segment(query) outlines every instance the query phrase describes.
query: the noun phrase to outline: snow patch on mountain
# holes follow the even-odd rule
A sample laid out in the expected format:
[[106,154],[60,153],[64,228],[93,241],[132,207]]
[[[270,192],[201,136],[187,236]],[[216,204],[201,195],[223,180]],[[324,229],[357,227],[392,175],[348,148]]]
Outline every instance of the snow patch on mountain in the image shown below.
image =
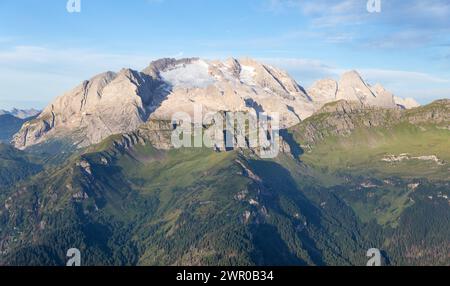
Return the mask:
[[256,84],[254,80],[254,78],[256,74],[255,68],[251,66],[243,65],[242,64],[241,69],[240,78],[242,82],[246,84],[251,86],[255,86]]
[[174,87],[189,88],[204,88],[214,83],[215,79],[210,75],[209,70],[209,65],[206,61],[202,60],[198,60],[188,64],[179,64],[172,67],[166,71],[161,72],[160,75],[163,80],[168,83]]

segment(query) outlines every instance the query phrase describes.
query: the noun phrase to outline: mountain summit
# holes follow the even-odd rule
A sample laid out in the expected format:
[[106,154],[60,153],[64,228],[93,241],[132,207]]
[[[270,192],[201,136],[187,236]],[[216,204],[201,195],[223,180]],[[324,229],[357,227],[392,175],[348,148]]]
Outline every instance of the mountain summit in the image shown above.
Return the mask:
[[133,131],[150,119],[170,119],[175,112],[186,112],[192,115],[195,104],[201,104],[204,112],[213,111],[234,111],[279,112],[282,128],[288,128],[309,117],[326,103],[338,100],[358,101],[365,105],[396,108],[400,105],[405,108],[415,106],[412,100],[397,99],[380,85],[371,87],[354,71],[344,74],[339,82],[328,80],[318,81],[307,91],[284,71],[251,59],[230,59],[223,61],[213,61],[194,58],[186,59],[161,59],[153,62],[141,72],[128,69],[124,69],[117,73],[111,72],[100,74],[82,83],[70,91],[57,98],[34,120],[25,123],[20,131],[14,136],[13,143],[17,148],[22,149],[55,138],[70,138],[78,147],[87,146],[99,142],[110,135]]
[[420,106],[415,100],[410,98],[404,99],[395,96],[384,88],[381,84],[376,84],[372,86],[365,82],[357,71],[351,71],[343,74],[339,81],[328,79],[320,80],[314,83],[308,91],[308,95],[312,98],[313,101],[323,105],[327,103],[340,100],[353,101],[361,103],[362,105],[386,108],[397,108],[408,109]]

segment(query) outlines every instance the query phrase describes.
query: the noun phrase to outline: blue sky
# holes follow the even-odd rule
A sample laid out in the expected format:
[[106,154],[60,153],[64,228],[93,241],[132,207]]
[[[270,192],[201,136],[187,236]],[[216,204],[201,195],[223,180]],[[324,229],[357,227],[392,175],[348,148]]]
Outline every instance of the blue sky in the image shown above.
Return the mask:
[[0,8],[0,109],[43,107],[55,97],[96,74],[108,70],[116,71],[123,67],[142,69],[152,60],[162,57],[185,57],[196,56],[212,59],[221,59],[229,57],[252,57],[287,70],[302,86],[307,87],[315,80],[326,77],[337,78],[344,70],[356,69],[372,84],[380,82],[399,96],[415,98],[423,104],[438,98],[450,98],[450,0],[381,0],[381,13],[368,13],[366,6],[368,0],[145,0],[120,1],[100,0],[81,0],[81,13],[68,13],[66,9],[67,0],[1,0]]

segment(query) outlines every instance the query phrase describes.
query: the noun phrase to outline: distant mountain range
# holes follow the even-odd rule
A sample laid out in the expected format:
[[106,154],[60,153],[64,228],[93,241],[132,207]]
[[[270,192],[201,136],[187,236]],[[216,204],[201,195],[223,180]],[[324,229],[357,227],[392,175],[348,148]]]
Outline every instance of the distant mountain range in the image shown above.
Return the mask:
[[[379,248],[383,265],[450,265],[450,99],[439,100],[421,107],[414,100],[397,98],[379,84],[371,86],[355,71],[345,73],[339,81],[320,80],[307,89],[300,86],[285,72],[249,59],[220,61],[163,59],[153,62],[141,72],[125,69],[117,73],[108,72],[95,77],[56,99],[40,115],[25,122],[12,140],[13,145],[0,144],[0,265],[65,265],[67,249],[79,248],[84,265],[366,265],[368,248]],[[177,126],[171,120],[172,112],[183,111],[191,115],[194,103],[201,104],[206,112],[254,111],[281,112],[280,153],[274,158],[260,158],[262,147],[238,146],[234,136],[232,148],[174,148],[170,139]],[[236,132],[244,135],[248,143],[251,131],[245,127]],[[207,133],[211,126],[201,125],[202,132]]]
[[18,132],[26,121],[9,114],[2,114],[4,115],[0,115],[0,127],[1,125],[0,134],[0,142],[5,143],[9,143],[12,139],[14,134]]
[[41,112],[34,109],[22,110],[14,109],[10,111],[0,110],[0,142],[7,143],[11,142],[13,135],[17,133],[25,122],[34,118]]
[[40,112],[39,110],[33,109],[18,109],[14,108],[10,111],[2,110],[0,110],[0,115],[4,115],[8,114],[20,119],[26,119],[28,118],[37,116]]

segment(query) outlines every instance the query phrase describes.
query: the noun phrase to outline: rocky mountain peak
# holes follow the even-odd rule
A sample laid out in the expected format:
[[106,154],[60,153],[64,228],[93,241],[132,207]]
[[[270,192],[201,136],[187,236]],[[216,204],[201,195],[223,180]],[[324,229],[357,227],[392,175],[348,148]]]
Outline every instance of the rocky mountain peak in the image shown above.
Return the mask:
[[345,81],[352,82],[354,83],[352,84],[364,84],[365,86],[365,82],[359,72],[355,70],[349,70],[351,71],[344,72],[341,76],[341,82],[347,82]]
[[317,109],[319,109],[325,104],[334,101],[344,100],[350,102],[358,102],[363,106],[389,108],[398,108],[407,109],[420,106],[417,102],[412,99],[405,99],[394,96],[392,92],[388,91],[385,87],[378,83],[372,86],[365,81],[357,71],[352,70],[343,74],[338,82],[332,79],[327,79],[316,81],[308,90],[308,94],[316,105]]
[[366,83],[356,71],[351,71],[345,73],[342,75],[338,85],[338,90],[336,98],[338,100],[357,101],[361,102],[365,102],[371,104],[375,102],[375,96]]
[[37,119],[25,124],[12,140],[16,147],[21,149],[58,137],[71,138],[79,146],[85,146],[99,142],[110,135],[132,131],[150,119],[170,119],[175,112],[193,113],[195,103],[201,105],[205,112],[211,111],[276,112],[281,113],[282,127],[289,127],[314,113],[314,106],[304,90],[286,72],[250,59],[231,59],[224,61],[210,61],[197,58],[175,59],[166,58],[151,62],[149,66],[141,72],[129,69],[123,69],[116,73],[108,72],[95,76],[59,97],[49,104]]
[[86,146],[100,141],[112,134],[125,132],[136,128],[147,120],[153,95],[158,94],[152,91],[154,83],[151,78],[139,72],[129,69],[122,69],[119,73],[108,72],[97,75],[90,79],[85,81],[70,91],[57,98],[45,108],[43,112],[34,120],[26,123],[18,133],[14,136],[13,143],[17,148],[22,149],[37,144],[54,137],[69,137],[80,146]]
[[313,85],[307,90],[308,94],[313,100],[319,104],[323,104],[334,101],[336,100],[336,96],[338,89],[338,84],[335,80],[331,79],[322,79],[324,80],[319,80],[313,83]]
[[[363,105],[396,108],[393,95],[380,86],[370,87],[356,71],[346,72],[338,82],[330,79],[318,81],[307,92],[286,72],[274,67],[249,58],[239,59],[230,58],[224,61],[195,58],[176,59],[165,58],[151,62],[142,72],[129,69],[123,69],[116,73],[108,72],[97,75],[57,98],[34,120],[26,123],[14,137],[13,144],[21,149],[58,137],[71,138],[77,146],[86,146],[96,143],[113,134],[132,132],[149,120],[170,120],[175,113],[184,112],[193,115],[195,106],[202,106],[203,113],[227,111],[240,112],[277,112],[280,116],[280,127],[285,128],[293,126],[311,115],[326,103],[339,100],[354,101]],[[405,102],[405,106],[412,104]]]

